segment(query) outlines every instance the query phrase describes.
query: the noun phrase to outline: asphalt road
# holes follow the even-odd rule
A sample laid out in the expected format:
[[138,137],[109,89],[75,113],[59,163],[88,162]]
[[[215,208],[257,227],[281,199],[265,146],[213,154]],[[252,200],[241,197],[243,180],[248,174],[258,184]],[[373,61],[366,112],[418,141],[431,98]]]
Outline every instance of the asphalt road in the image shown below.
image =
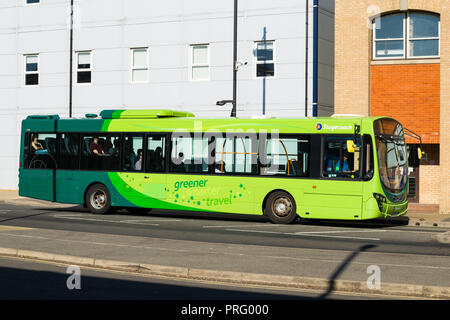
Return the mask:
[[156,210],[150,214],[131,214],[124,210],[115,215],[92,215],[80,206],[75,206],[68,209],[38,208],[0,204],[0,225],[99,233],[104,234],[123,235],[216,243],[255,245],[288,248],[300,248],[356,251],[367,245],[370,252],[394,253],[403,253],[419,255],[450,256],[450,245],[437,242],[432,236],[449,230],[432,227],[412,227],[390,223],[358,222],[320,221],[313,220],[296,222],[290,225],[276,225],[269,222],[263,217],[240,215],[184,213]]
[[[346,279],[357,281],[366,281],[368,267],[375,264],[381,268],[383,282],[450,287],[450,245],[437,242],[433,236],[449,230],[433,227],[414,227],[391,223],[320,221],[302,221],[289,225],[275,225],[260,217],[239,215],[207,214],[155,211],[150,214],[131,214],[124,211],[111,215],[93,215],[78,206],[62,209],[58,208],[37,208],[0,204],[0,247],[11,248],[20,242],[27,246],[21,249],[35,250],[80,256],[96,256],[101,252],[107,255],[106,259],[205,269],[324,278],[329,280]],[[33,229],[11,231],[10,226]]]

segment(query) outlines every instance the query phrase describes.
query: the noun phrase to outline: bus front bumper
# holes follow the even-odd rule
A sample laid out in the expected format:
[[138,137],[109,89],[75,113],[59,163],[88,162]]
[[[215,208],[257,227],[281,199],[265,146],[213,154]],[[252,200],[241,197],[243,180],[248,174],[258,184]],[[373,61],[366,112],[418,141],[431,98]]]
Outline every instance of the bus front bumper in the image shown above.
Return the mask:
[[380,210],[382,214],[385,218],[401,216],[407,213],[408,209],[408,202],[406,201],[402,203],[393,204],[395,203],[383,203],[382,206],[382,210]]

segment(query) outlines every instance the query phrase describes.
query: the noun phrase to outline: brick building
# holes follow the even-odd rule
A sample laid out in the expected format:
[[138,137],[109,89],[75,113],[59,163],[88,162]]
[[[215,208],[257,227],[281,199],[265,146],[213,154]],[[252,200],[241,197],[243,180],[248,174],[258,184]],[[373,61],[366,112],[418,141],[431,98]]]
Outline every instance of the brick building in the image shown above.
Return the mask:
[[[390,116],[402,122],[405,127],[421,136],[425,157],[420,163],[410,161],[410,201],[422,204],[439,205],[440,213],[450,213],[450,135],[447,130],[450,129],[450,77],[448,71],[450,67],[450,2],[446,0],[357,0],[345,1],[337,0],[335,15],[335,112]],[[412,155],[418,145],[417,140],[408,137],[407,142]]]

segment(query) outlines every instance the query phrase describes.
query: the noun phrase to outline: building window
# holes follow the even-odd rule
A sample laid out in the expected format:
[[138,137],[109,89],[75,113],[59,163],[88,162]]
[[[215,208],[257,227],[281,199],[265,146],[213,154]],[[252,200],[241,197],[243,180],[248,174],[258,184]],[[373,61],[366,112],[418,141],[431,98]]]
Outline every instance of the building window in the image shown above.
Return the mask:
[[87,51],[83,52],[78,52],[76,53],[77,63],[77,83],[81,84],[84,83],[91,83],[91,53],[90,51]]
[[38,85],[39,83],[39,76],[38,61],[39,59],[37,54],[33,55],[25,55],[25,85],[28,86]]
[[434,14],[415,12],[410,12],[406,13],[402,13],[387,15],[373,21],[373,59],[389,59],[430,58],[439,57],[440,53],[439,45],[440,33],[440,17]]
[[148,78],[148,48],[135,48],[131,50],[132,60],[131,65],[132,63],[131,80],[133,82],[147,82]]
[[26,4],[35,4],[40,3],[40,0],[26,0]]
[[256,77],[273,77],[275,74],[275,68],[274,45],[274,41],[261,41],[256,43]]
[[209,65],[209,44],[204,44],[202,45],[192,45],[191,48],[192,63],[191,66],[191,80],[209,80],[210,76]]

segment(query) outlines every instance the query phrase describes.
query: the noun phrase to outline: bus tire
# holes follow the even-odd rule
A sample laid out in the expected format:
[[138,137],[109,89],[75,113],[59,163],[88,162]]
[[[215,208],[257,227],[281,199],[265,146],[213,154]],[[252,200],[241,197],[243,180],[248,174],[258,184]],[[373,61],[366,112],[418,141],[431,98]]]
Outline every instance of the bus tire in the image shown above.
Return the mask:
[[94,214],[106,214],[111,208],[111,199],[109,190],[102,184],[98,183],[91,186],[86,193],[86,200],[85,198],[86,205],[90,212]]
[[267,197],[266,205],[264,210],[264,214],[269,218],[272,223],[279,224],[289,224],[296,220],[298,216],[296,212],[296,205],[294,200],[292,196],[286,192],[282,191],[275,191]]

